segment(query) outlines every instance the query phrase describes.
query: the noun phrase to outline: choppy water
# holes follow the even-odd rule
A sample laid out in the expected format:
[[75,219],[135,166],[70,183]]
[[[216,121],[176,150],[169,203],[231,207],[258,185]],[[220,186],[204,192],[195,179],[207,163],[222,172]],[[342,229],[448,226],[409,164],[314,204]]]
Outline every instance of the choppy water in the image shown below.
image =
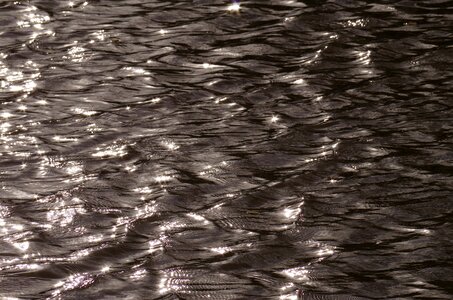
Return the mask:
[[48,1],[0,1],[0,295],[6,299],[449,299],[453,297],[452,233],[453,191],[453,2],[444,0],[318,1],[251,0],[234,3],[219,0],[167,1],[148,0]]

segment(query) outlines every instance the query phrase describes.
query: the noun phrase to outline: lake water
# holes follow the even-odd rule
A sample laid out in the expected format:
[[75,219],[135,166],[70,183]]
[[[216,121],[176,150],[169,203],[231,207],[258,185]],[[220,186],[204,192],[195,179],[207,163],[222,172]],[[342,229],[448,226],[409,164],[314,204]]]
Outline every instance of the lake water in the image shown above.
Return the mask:
[[453,2],[445,0],[389,0],[363,1],[341,0],[269,1],[171,0],[102,0],[80,1],[21,0],[0,2],[0,298],[5,299],[326,299],[453,299],[453,224]]

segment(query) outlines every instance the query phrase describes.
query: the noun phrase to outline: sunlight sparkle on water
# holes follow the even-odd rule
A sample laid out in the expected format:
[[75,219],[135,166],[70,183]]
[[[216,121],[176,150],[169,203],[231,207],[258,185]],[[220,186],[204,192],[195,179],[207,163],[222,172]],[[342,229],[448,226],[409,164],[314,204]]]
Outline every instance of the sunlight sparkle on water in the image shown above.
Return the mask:
[[20,251],[24,251],[28,250],[28,249],[30,245],[28,241],[23,242],[13,243],[13,246],[20,250]]
[[206,219],[206,218],[202,216],[195,213],[187,213],[186,215],[189,217],[193,218],[194,220],[201,221],[205,221]]
[[47,220],[51,223],[55,225],[57,225],[61,227],[65,227],[69,225],[74,219],[78,214],[83,214],[85,213],[85,209],[81,207],[65,207],[66,203],[61,203],[60,206],[54,209],[47,212]]
[[275,115],[273,115],[270,120],[271,123],[277,123],[275,122],[279,121],[279,117]]
[[239,12],[241,8],[240,5],[240,3],[235,1],[236,2],[234,2],[227,7],[227,10],[230,12]]
[[168,283],[168,278],[165,276],[160,279],[158,287],[159,288],[159,292],[160,294],[164,294],[170,291],[170,287]]
[[309,276],[308,278],[309,271],[307,270],[303,267],[295,267],[297,268],[293,268],[287,269],[281,272],[282,274],[283,275],[292,279],[300,282],[304,282],[309,281]]
[[172,176],[162,175],[154,177],[154,180],[157,182],[162,184],[163,183],[171,181],[173,178]]
[[178,149],[180,147],[173,142],[171,141],[163,141],[161,144],[166,148],[171,151],[174,150]]
[[170,222],[166,222],[160,226],[159,227],[160,231],[164,232],[187,227],[187,224],[179,221],[168,221]]
[[317,255],[320,256],[329,256],[335,253],[333,249],[327,248],[323,248],[325,249],[321,249],[317,251]]
[[208,63],[203,63],[203,65],[202,65],[204,69],[207,69],[215,67],[214,66]]
[[159,240],[153,240],[149,242],[149,247],[148,252],[151,253],[158,251],[163,249],[162,242]]
[[110,266],[104,266],[101,270],[102,273],[105,273],[109,271],[110,270]]
[[157,97],[150,100],[152,103],[157,103],[161,101],[161,98]]
[[5,118],[5,119],[9,118],[13,116],[14,115],[8,112],[2,112],[1,114],[0,112],[0,117]]
[[[68,56],[63,56],[63,58],[70,60],[74,62],[81,62],[85,60],[86,58],[86,49],[82,47],[78,46],[74,46],[68,50]],[[75,41],[74,44],[77,44],[78,42],[79,41]]]
[[[10,91],[17,92],[23,91],[24,92],[30,92],[34,90],[36,88],[37,84],[32,80],[25,80],[27,81],[23,81],[22,84],[18,84],[10,85],[9,88]],[[7,86],[6,84],[5,87]]]
[[63,142],[73,142],[78,141],[78,138],[65,137],[59,136],[54,136],[52,139],[56,141]]
[[[135,217],[139,219],[141,218],[145,218],[151,216],[155,214],[157,210],[156,207],[155,201],[152,201],[151,204],[146,204],[140,208],[136,207],[135,208]],[[146,198],[142,196],[141,198],[140,196],[140,200],[144,201]],[[124,228],[126,232],[127,231],[127,227],[129,226],[127,226]]]
[[106,38],[106,34],[104,30],[99,30],[91,34],[96,38],[96,39],[100,41],[104,41]]
[[299,298],[297,294],[290,294],[288,295],[282,295],[278,298],[281,300],[298,300]]
[[290,207],[286,208],[282,212],[286,219],[294,220],[297,219],[300,213],[301,213],[301,209],[299,207],[295,208],[288,208]]
[[76,107],[71,110],[77,114],[80,114],[86,116],[91,116],[96,114],[97,112],[95,111],[87,110],[77,107]]
[[208,220],[204,217],[198,214],[194,213],[188,213],[187,216],[197,221],[203,222],[204,225],[208,225],[210,223],[209,220]]
[[353,20],[349,20],[345,22],[344,21],[342,25],[345,27],[365,27],[368,22],[364,19],[357,19]]
[[[50,17],[46,15],[41,15],[34,13],[29,13],[24,16],[25,18],[25,20],[21,20],[17,22],[17,25],[22,28],[30,27],[33,25],[37,24],[41,24],[46,23],[50,21]],[[37,9],[35,8],[37,7],[31,7],[29,8],[34,8],[33,10]]]
[[68,290],[72,290],[78,288],[82,288],[88,286],[94,282],[94,278],[93,278],[88,274],[80,273],[76,273],[76,274],[69,276],[66,280],[62,281],[60,281],[53,286],[58,289],[53,292],[53,296],[57,296],[61,294],[63,292]]
[[4,133],[7,132],[12,125],[9,123],[5,122],[5,123],[0,124],[0,132]]
[[129,166],[125,166],[125,167],[124,169],[129,173],[133,172],[137,170],[137,166],[133,165]]
[[212,252],[219,253],[217,254],[222,254],[222,255],[229,252],[233,251],[234,250],[230,247],[217,247],[213,248],[208,249]]
[[356,55],[358,58],[357,62],[362,63],[365,65],[369,65],[371,62],[371,51],[369,50],[365,51],[354,51]]
[[122,146],[114,145],[109,147],[105,148],[107,149],[96,148],[97,152],[92,154],[92,156],[97,157],[103,158],[104,157],[121,157],[126,155],[127,153],[126,149],[126,145],[120,145]]
[[306,83],[307,82],[303,79],[298,79],[294,81],[293,84],[298,85],[305,85]]
[[65,170],[67,174],[73,175],[81,173],[83,170],[83,165],[79,163],[75,162],[69,162],[66,167]]
[[291,283],[288,283],[281,287],[280,290],[284,291],[286,290],[293,289],[295,287],[294,283],[290,282]]
[[147,187],[138,187],[140,188],[136,188],[132,190],[137,193],[144,194],[151,193],[153,190],[151,188]]
[[123,70],[128,71],[130,74],[130,76],[137,75],[149,75],[150,73],[142,68],[138,67],[124,67]]
[[134,273],[130,275],[130,278],[133,280],[139,280],[146,276],[147,274],[147,270],[144,269],[140,269],[134,272]]

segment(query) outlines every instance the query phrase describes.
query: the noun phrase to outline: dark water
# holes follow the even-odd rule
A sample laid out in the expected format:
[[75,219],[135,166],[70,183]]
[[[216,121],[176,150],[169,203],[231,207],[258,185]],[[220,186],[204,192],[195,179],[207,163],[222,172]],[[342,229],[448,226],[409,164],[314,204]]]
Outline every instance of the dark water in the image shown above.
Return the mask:
[[453,2],[444,0],[318,1],[251,0],[238,3],[217,0],[169,1],[146,0],[50,1],[0,1],[0,297],[12,299],[453,299],[453,223]]

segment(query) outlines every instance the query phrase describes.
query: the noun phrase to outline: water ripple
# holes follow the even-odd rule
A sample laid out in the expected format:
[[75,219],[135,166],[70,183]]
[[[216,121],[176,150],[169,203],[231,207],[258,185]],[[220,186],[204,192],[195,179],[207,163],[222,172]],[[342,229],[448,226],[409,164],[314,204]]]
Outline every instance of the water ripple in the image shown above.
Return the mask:
[[0,53],[0,299],[424,299],[450,299],[452,294],[450,252],[452,175],[452,88],[451,1],[286,1],[282,0],[260,1],[141,1],[60,1],[33,0],[1,2]]

